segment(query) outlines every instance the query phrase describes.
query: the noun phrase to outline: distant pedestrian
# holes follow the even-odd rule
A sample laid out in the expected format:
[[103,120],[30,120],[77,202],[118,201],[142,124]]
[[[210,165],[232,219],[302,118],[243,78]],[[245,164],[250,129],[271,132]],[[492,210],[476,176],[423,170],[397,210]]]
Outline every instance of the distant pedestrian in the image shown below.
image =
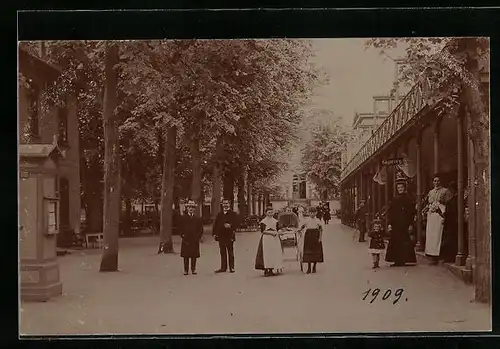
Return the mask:
[[316,209],[316,218],[317,218],[321,221],[323,218],[323,206],[320,204]]
[[307,263],[308,265],[307,274],[316,273],[316,267],[317,263],[323,263],[324,259],[323,255],[322,234],[322,229],[321,220],[317,218],[317,208],[312,207],[305,213],[305,216],[301,223],[302,237],[301,247],[302,249],[302,263]]
[[297,214],[299,218],[299,221],[303,219],[304,215],[304,207],[300,206],[298,206],[298,212]]
[[235,212],[230,209],[230,201],[224,198],[222,205],[222,211],[217,215],[213,225],[213,235],[215,239],[219,243],[219,247],[221,260],[221,264],[219,269],[214,272],[218,273],[226,272],[229,263],[229,270],[231,273],[235,273],[234,250],[235,234],[238,223],[238,218]]
[[397,195],[391,203],[387,212],[388,224],[388,229],[390,237],[385,260],[388,262],[393,262],[392,267],[405,266],[406,263],[416,263],[416,256],[414,247],[415,243],[412,237],[414,220],[414,217],[416,213],[415,204],[411,199],[406,192],[406,179],[402,173],[398,172],[396,176],[396,183]]
[[359,242],[364,242],[365,240],[366,228],[366,213],[367,215],[366,209],[365,200],[360,200],[360,205],[356,211],[354,215],[354,219],[358,229],[359,233]]
[[378,217],[373,220],[372,224],[372,228],[369,234],[370,240],[369,251],[372,255],[373,261],[373,268],[379,268],[380,255],[385,249],[385,243],[382,228],[382,221]]
[[191,271],[193,275],[197,275],[196,268],[196,264],[197,260],[200,256],[200,240],[203,234],[203,226],[202,219],[194,215],[196,204],[193,200],[189,200],[187,204],[187,214],[182,217],[180,227],[180,231],[182,240],[181,247],[181,256],[184,260],[184,275],[188,275],[189,268],[189,264],[191,264]]
[[261,236],[257,250],[255,265],[255,269],[264,271],[264,277],[275,275],[283,270],[283,253],[280,238],[279,239],[278,221],[273,216],[273,211],[271,207],[266,210],[266,216],[260,223]]
[[323,218],[326,225],[328,225],[330,220],[331,220],[331,215],[329,207],[325,205],[324,208]]

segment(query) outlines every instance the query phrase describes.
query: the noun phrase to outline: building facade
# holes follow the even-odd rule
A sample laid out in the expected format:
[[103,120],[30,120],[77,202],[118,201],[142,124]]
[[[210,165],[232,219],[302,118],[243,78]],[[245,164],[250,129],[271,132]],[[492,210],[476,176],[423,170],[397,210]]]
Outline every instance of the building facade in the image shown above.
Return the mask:
[[[449,266],[467,281],[472,281],[476,266],[475,263],[476,253],[490,253],[477,247],[476,240],[491,233],[477,228],[474,211],[476,207],[473,139],[470,133],[471,127],[470,114],[464,104],[452,111],[440,109],[438,102],[427,98],[433,89],[428,80],[422,79],[403,97],[399,103],[355,153],[345,157],[341,177],[341,215],[343,223],[354,226],[353,214],[363,198],[368,205],[368,212],[367,226],[376,215],[384,216],[388,205],[396,193],[394,182],[397,170],[403,170],[409,180],[408,192],[415,199],[417,210],[416,222],[417,232],[416,251],[422,251],[425,245],[425,218],[422,212],[427,194],[431,188],[433,174],[438,173],[442,176],[445,186],[454,183],[457,189],[458,249],[455,264]],[[489,91],[489,73],[482,73],[482,94],[488,96]],[[476,289],[483,286],[475,284]]]
[[19,139],[20,144],[52,144],[55,138],[58,147],[65,154],[58,162],[56,193],[59,200],[59,215],[60,227],[57,241],[64,245],[66,240],[70,240],[73,235],[80,233],[81,198],[80,193],[80,165],[78,120],[75,94],[64,96],[61,105],[52,105],[43,92],[57,79],[61,73],[59,69],[22,49],[19,49],[19,68],[23,83],[19,87],[18,95]]

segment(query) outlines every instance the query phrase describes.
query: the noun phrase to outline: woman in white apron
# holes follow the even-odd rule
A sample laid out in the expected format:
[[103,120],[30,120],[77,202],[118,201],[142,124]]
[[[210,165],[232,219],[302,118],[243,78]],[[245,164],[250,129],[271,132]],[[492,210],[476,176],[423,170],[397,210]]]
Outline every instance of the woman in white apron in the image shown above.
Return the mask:
[[443,231],[444,217],[446,207],[446,203],[448,200],[450,195],[448,190],[441,186],[441,180],[439,175],[435,175],[433,179],[434,188],[428,193],[428,208],[426,230],[426,235],[425,252],[427,256],[433,257],[433,264],[437,264],[439,258]]
[[278,231],[278,221],[273,218],[273,209],[269,207],[266,211],[266,217],[260,222],[261,236],[258,247],[256,256],[255,269],[264,271],[264,276],[268,276],[275,275],[283,270],[283,253]]

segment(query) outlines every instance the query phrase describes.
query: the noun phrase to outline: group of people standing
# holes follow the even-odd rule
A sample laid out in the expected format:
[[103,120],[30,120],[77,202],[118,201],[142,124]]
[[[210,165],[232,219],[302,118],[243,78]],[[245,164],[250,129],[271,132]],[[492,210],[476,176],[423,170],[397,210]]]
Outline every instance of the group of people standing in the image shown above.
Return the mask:
[[[264,271],[264,276],[269,276],[276,275],[283,272],[283,250],[280,237],[280,224],[277,219],[273,217],[274,211],[272,207],[266,208],[266,216],[260,223],[261,237],[259,241],[255,263],[255,269]],[[301,256],[301,263],[307,263],[308,267],[306,273],[316,273],[316,269],[317,263],[323,263],[323,256],[322,235],[323,231],[321,222],[317,217],[317,213],[316,208],[312,207],[304,211],[303,209],[299,222],[301,232],[297,247]]]
[[[267,207],[266,216],[260,222],[261,237],[258,244],[255,269],[264,271],[265,276],[275,275],[283,271],[283,250],[280,237],[280,225],[274,217],[274,211],[272,207]],[[230,209],[230,201],[225,199],[222,203],[222,211],[217,215],[213,225],[213,236],[219,245],[221,265],[214,273],[235,272],[234,243],[236,239],[236,230],[238,226],[238,215]],[[323,262],[322,233],[322,223],[317,217],[316,208],[311,208],[302,212],[299,223],[302,234],[299,244],[303,262],[308,264],[307,273],[316,273],[316,264]],[[203,223],[201,218],[195,215],[196,203],[191,199],[186,206],[187,213],[182,217],[180,227],[182,241],[181,246],[181,256],[184,261],[184,275],[188,275],[191,267],[191,274],[196,275],[196,263],[200,255],[200,242],[203,235]]]
[[[437,173],[433,178],[434,187],[427,196],[427,205],[423,212],[427,217],[425,230],[426,234],[425,247],[425,253],[432,258],[434,264],[438,264],[440,257],[446,261],[453,260],[456,254],[456,229],[457,225],[456,210],[457,205],[453,191],[443,187],[441,183],[441,176]],[[386,262],[391,262],[394,267],[404,266],[408,264],[416,264],[415,244],[416,240],[416,206],[413,199],[408,195],[406,177],[400,173],[397,173],[395,182],[397,195],[389,205],[387,212],[387,229],[389,237],[385,258]],[[373,268],[379,268],[380,255],[385,251],[385,236],[381,217],[375,217],[371,224],[371,228],[368,234],[370,238],[369,252],[373,257]],[[366,216],[367,210],[364,200],[361,200],[360,206],[355,214],[358,225],[360,242],[365,241],[366,227]]]
[[[192,274],[196,276],[196,262],[200,255],[200,244],[203,234],[203,224],[202,219],[194,214],[197,205],[193,200],[189,200],[186,206],[187,214],[182,217],[180,227],[182,241],[181,246],[181,256],[184,260],[184,275],[188,275],[190,265]],[[230,210],[230,204],[229,200],[223,200],[222,207],[222,211],[217,215],[213,227],[213,235],[215,240],[218,241],[221,259],[221,267],[215,271],[217,273],[226,272],[229,265],[229,271],[234,274],[234,254],[233,247],[235,240],[235,234],[238,223],[238,218],[235,212]]]

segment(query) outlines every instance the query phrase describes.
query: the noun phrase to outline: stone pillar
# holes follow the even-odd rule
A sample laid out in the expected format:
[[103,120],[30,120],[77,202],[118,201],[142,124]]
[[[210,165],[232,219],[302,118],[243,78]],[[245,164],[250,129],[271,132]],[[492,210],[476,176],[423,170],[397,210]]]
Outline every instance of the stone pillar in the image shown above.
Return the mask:
[[369,177],[371,185],[371,196],[370,215],[367,223],[369,228],[371,226],[371,222],[373,219],[377,211],[376,192],[377,188],[376,187],[378,184],[373,180],[373,176],[375,175],[376,168],[374,171],[374,167],[371,167],[370,173],[370,177]]
[[[388,209],[389,201],[389,185],[388,179],[389,181],[387,168],[386,166],[386,174],[387,174],[386,178],[386,182],[384,186],[385,205],[385,207],[387,207]],[[387,211],[386,209],[385,220],[385,229],[387,229],[388,222],[388,218]]]
[[463,181],[464,159],[463,124],[463,113],[460,111],[457,116],[457,151],[458,155],[457,168],[457,192],[458,236],[458,249],[455,263],[457,266],[461,266],[465,264],[464,231],[464,185]]
[[340,199],[341,217],[341,222],[342,224],[346,224],[345,217],[346,210],[345,191],[345,185],[346,184],[342,183],[340,189]]
[[468,181],[469,190],[468,197],[468,210],[469,214],[468,221],[468,255],[466,261],[466,267],[474,273],[473,267],[475,263],[476,249],[475,250],[476,238],[475,239],[476,232],[476,213],[475,206],[476,208],[475,187],[475,169],[473,157],[474,153],[474,147],[473,142],[469,134],[468,136]]
[[[382,185],[378,183],[376,183],[377,187],[377,211],[379,214],[382,210]],[[380,167],[377,167],[377,170],[380,170]]]
[[364,172],[362,171],[360,171],[360,200],[365,200],[366,196],[365,180],[364,176]]
[[351,212],[354,213],[355,211],[355,194],[354,185],[355,187],[354,181],[354,177],[353,179],[352,177],[350,186],[351,202]]
[[416,230],[417,234],[417,238],[416,247],[417,251],[423,251],[424,247],[423,239],[424,235],[423,236],[422,217],[422,207],[421,203],[422,199],[422,169],[421,171],[422,161],[421,147],[422,137],[422,129],[419,129],[417,134],[416,143],[416,195],[417,225]]
[[[393,193],[393,198],[396,197],[397,192],[396,185],[396,178],[397,166],[395,165],[391,167],[393,168],[392,175],[393,179],[392,183],[393,183],[392,187]],[[393,151],[393,158],[396,158],[398,155],[398,150],[397,152],[398,147],[397,145],[393,145],[397,148]]]

